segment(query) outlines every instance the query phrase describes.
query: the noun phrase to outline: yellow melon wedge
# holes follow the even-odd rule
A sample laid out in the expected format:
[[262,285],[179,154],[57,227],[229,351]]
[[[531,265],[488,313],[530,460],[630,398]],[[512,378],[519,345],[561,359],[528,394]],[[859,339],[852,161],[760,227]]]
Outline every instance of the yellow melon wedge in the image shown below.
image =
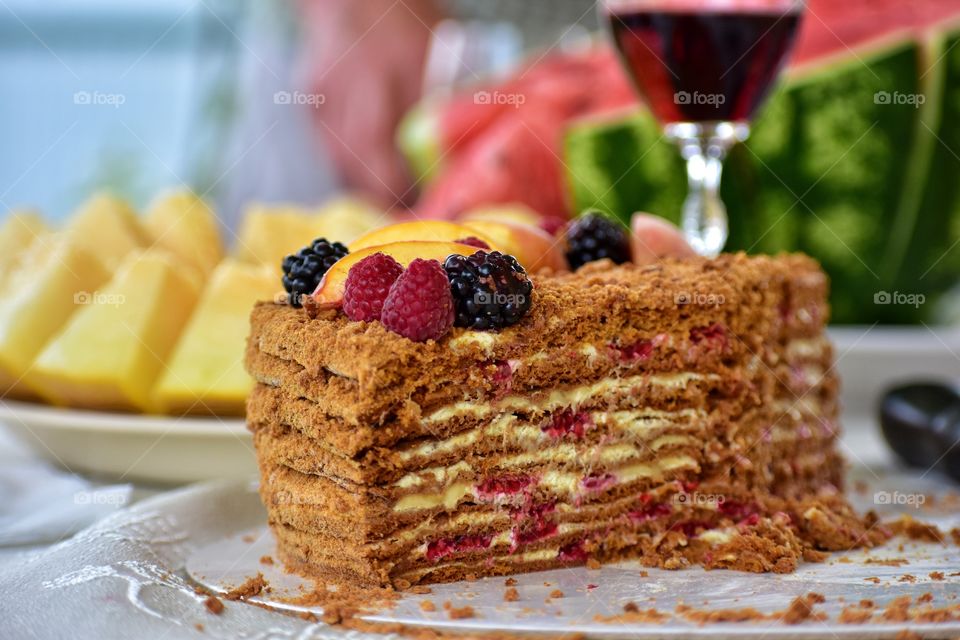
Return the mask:
[[108,280],[110,274],[99,259],[68,236],[51,235],[38,242],[34,242],[24,255],[17,270],[10,275],[0,291],[0,393],[18,397],[33,395],[30,366],[43,347],[80,306],[77,305]]
[[17,267],[20,263],[22,257],[34,242],[41,241],[50,234],[49,228],[38,213],[31,211],[13,211],[0,224],[0,287]]
[[219,229],[218,220],[214,212],[202,198],[187,190],[172,192],[159,196],[148,208],[142,222],[151,244],[165,249],[204,276],[210,274],[223,258],[224,251]]
[[314,237],[320,237],[347,244],[371,230],[381,227],[391,222],[391,217],[369,203],[357,197],[345,196],[327,201],[319,209],[316,215]]
[[235,256],[241,260],[252,263],[268,265],[279,273],[284,256],[295,253],[312,242],[316,237],[317,220],[311,211],[295,205],[271,205],[255,204],[248,207],[243,219],[235,246]]
[[273,269],[263,265],[252,265],[228,258],[216,268],[204,291],[200,302],[170,360],[169,366],[153,391],[156,406],[165,413],[179,415],[188,414],[243,415],[245,400],[254,385],[243,366],[251,310],[257,301],[274,299],[283,289]]
[[401,265],[406,266],[415,259],[433,259],[442,262],[450,255],[471,255],[476,252],[477,248],[469,245],[447,242],[410,241],[411,242],[398,242],[364,248],[349,254],[338,261],[327,271],[313,295],[314,300],[322,306],[339,306],[342,302],[345,282],[351,267],[366,257],[381,252],[391,256]]
[[90,298],[41,352],[33,366],[32,383],[40,394],[51,402],[74,407],[126,411],[149,411],[153,409],[149,395],[196,303],[199,291],[199,281],[194,272],[163,251],[151,250],[130,255],[107,285]]
[[77,210],[63,229],[76,242],[101,259],[108,269],[115,270],[132,251],[144,247],[146,243],[146,234],[139,221],[135,212],[127,202],[110,194],[101,193],[91,197]]

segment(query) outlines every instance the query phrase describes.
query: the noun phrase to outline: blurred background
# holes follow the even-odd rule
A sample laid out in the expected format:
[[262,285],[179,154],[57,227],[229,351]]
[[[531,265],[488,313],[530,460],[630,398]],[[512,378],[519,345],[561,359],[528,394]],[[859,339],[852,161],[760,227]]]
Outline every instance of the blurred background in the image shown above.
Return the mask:
[[[572,216],[597,208],[626,222],[639,210],[677,222],[687,187],[682,158],[626,78],[590,0],[264,0],[247,4],[220,0],[87,0],[6,0],[0,4],[0,82],[5,88],[0,117],[0,416],[40,453],[65,467],[168,480],[173,467],[179,481],[247,472],[232,460],[252,460],[243,424],[180,424],[181,416],[241,417],[251,382],[241,363],[253,303],[280,294],[280,261],[318,236],[344,242],[390,222],[415,218],[471,220],[529,227],[514,241],[556,251],[556,233]],[[805,251],[821,261],[832,280],[833,333],[849,412],[869,416],[883,387],[902,378],[957,378],[960,367],[960,0],[809,0],[788,66],[754,122],[750,139],[734,148],[724,166],[722,194],[730,215],[729,249],[755,252]],[[107,436],[105,414],[59,429],[82,414],[35,404],[98,410],[122,422]],[[176,422],[143,422],[123,422],[135,413],[177,417]],[[189,430],[183,443],[169,434],[173,424]],[[131,438],[126,453],[116,453],[120,431]],[[196,444],[197,433],[208,438],[216,456]],[[225,455],[224,432],[237,456]],[[102,430],[101,449],[89,439]]]
[[[317,204],[346,191],[399,216],[450,217],[490,203],[521,203],[558,222],[592,206],[624,217],[643,209],[676,221],[685,187],[680,157],[636,98],[598,29],[596,5],[586,1],[436,0],[230,3],[217,0],[124,3],[114,0],[84,2],[8,0],[0,10],[0,79],[8,89],[0,110],[5,152],[0,160],[0,205],[3,209],[36,208],[50,221],[65,220],[91,194],[105,189],[142,209],[162,189],[187,186],[213,204],[228,244],[232,244],[243,212],[251,202]],[[957,0],[812,0],[786,77],[756,122],[753,137],[729,159],[722,189],[733,221],[728,249],[755,251],[804,250],[821,260],[835,281],[834,320],[843,323],[953,322],[960,314],[954,289],[960,269],[960,62]]]

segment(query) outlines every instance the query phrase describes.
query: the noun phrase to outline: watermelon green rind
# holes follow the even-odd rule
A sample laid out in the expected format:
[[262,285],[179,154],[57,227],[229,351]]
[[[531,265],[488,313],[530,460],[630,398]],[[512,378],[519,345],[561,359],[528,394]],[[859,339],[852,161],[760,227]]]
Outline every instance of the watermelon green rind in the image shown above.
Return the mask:
[[[943,37],[919,44],[898,34],[859,47],[856,54],[805,65],[778,88],[755,123],[750,140],[734,149],[726,164],[722,191],[730,216],[730,248],[755,252],[806,251],[819,259],[833,278],[834,320],[848,322],[877,318],[887,322],[915,322],[927,314],[928,309],[906,305],[874,305],[874,295],[883,291],[912,292],[899,286],[904,270],[919,278],[915,268],[893,269],[886,263],[900,251],[910,263],[922,218],[929,217],[942,228],[944,214],[924,213],[921,207],[934,208],[925,177],[936,162],[928,128],[937,130],[939,106],[929,104],[940,96],[944,70],[938,67],[921,79],[923,63],[944,50]],[[566,150],[576,208],[598,205],[621,217],[641,208],[677,220],[685,189],[682,166],[675,148],[663,140],[663,153],[638,162],[638,149],[656,140],[650,116],[638,115],[624,122],[577,126],[568,134]],[[909,104],[878,104],[874,96],[882,91],[930,96],[919,109]],[[889,236],[895,225],[908,249],[899,249]],[[955,195],[944,194],[940,201],[957,202]],[[618,184],[613,177],[627,176]]]
[[944,70],[941,80],[940,112],[939,125],[931,134],[933,145],[932,157],[922,192],[922,198],[910,242],[897,283],[906,290],[912,290],[927,296],[925,307],[932,309],[940,293],[956,285],[960,271],[960,125],[960,32],[942,37],[942,58],[940,62]]
[[441,162],[440,137],[438,129],[438,119],[428,100],[417,105],[407,113],[401,121],[396,133],[396,144],[403,153],[414,176],[418,182],[429,182],[439,170]]

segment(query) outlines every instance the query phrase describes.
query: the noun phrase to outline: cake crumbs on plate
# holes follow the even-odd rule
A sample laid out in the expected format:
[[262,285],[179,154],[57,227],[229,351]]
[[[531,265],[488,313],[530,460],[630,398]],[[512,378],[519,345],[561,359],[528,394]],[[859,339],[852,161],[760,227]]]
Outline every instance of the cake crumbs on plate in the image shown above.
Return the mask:
[[814,612],[814,605],[825,603],[826,599],[823,595],[812,591],[805,596],[799,596],[793,600],[787,610],[783,611],[781,618],[784,623],[792,625],[800,623],[808,619],[818,620],[822,620],[826,618],[826,614],[819,612]]
[[867,577],[862,580],[866,581],[871,582],[874,584],[880,584],[881,581],[879,577],[873,576],[871,577]]
[[897,520],[889,524],[890,529],[896,534],[902,535],[912,540],[944,544],[947,538],[937,525],[916,520],[908,515],[904,515]]
[[298,617],[303,620],[313,623],[317,623],[319,620],[317,616],[313,612],[307,611],[303,611],[298,614]]
[[258,595],[267,587],[267,583],[262,573],[258,572],[255,576],[249,578],[242,584],[224,594],[223,598],[227,600],[234,601],[249,598]]
[[850,605],[842,609],[838,617],[838,622],[842,624],[862,624],[870,621],[873,616],[873,612],[871,609],[855,605]]
[[250,534],[246,534],[241,537],[242,541],[246,543],[251,544],[255,542],[256,541],[256,537]]
[[898,580],[898,582],[905,583],[914,583],[918,580],[914,575],[910,574],[903,574]]
[[274,563],[272,556],[268,555],[263,555],[259,560],[260,563],[266,565],[273,565]]
[[894,567],[898,567],[906,564],[910,564],[909,560],[902,558],[869,558],[863,563],[870,565],[870,564],[877,565]]
[[422,595],[431,594],[432,590],[429,586],[423,585],[415,585],[409,589],[409,592],[413,594]]
[[638,577],[644,578],[649,577],[649,572],[646,570],[641,570],[638,575],[640,576]]
[[932,580],[937,581],[941,581],[945,580],[945,574],[941,571],[933,571],[928,574],[928,577]]
[[514,587],[508,587],[504,593],[504,601],[509,602],[513,602],[519,600],[520,596],[518,590]]
[[508,578],[504,581],[504,585],[509,587],[514,586],[518,584],[517,580],[513,578]]
[[599,570],[601,567],[601,563],[594,558],[589,558],[586,563],[587,569],[592,570]]
[[593,617],[594,621],[600,623],[612,624],[631,623],[659,623],[663,622],[671,617],[669,613],[662,612],[654,608],[650,608],[645,610],[641,609],[634,603],[628,603],[624,607],[624,613],[610,616],[605,616],[598,614]]
[[218,598],[216,596],[210,595],[202,602],[207,609],[207,610],[216,615],[220,615],[224,611],[225,607],[222,601]]
[[475,613],[474,608],[468,605],[459,608],[449,607],[443,607],[447,610],[448,618],[452,620],[475,618]]
[[425,599],[420,602],[420,609],[425,612],[436,612],[437,608],[433,601]]
[[558,599],[563,598],[565,594],[562,590],[558,589],[554,589],[554,590],[550,592],[549,597],[553,599]]

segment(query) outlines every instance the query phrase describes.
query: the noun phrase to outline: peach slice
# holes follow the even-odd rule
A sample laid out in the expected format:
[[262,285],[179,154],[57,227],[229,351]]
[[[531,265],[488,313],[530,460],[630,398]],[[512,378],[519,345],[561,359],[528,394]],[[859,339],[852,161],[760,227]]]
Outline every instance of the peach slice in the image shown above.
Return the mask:
[[494,238],[501,251],[514,256],[530,274],[548,270],[555,272],[568,271],[569,267],[564,254],[562,242],[537,226],[513,222],[475,219],[463,222],[464,226],[473,230],[475,235],[481,233]]
[[350,268],[364,258],[379,252],[389,255],[405,267],[416,258],[433,259],[443,262],[450,254],[471,255],[479,250],[473,246],[451,242],[421,241],[403,241],[363,248],[352,252],[335,263],[326,273],[313,294],[314,300],[323,307],[336,307],[342,303],[345,284]]
[[481,232],[470,229],[463,225],[443,220],[419,220],[394,224],[372,230],[347,245],[352,253],[369,247],[408,241],[421,241],[454,243],[470,236],[474,236],[488,244],[493,250],[500,250],[495,246],[495,241]]
[[520,203],[508,204],[482,207],[470,210],[459,216],[459,222],[464,223],[476,220],[488,220],[524,224],[539,227],[545,218],[541,214]]

